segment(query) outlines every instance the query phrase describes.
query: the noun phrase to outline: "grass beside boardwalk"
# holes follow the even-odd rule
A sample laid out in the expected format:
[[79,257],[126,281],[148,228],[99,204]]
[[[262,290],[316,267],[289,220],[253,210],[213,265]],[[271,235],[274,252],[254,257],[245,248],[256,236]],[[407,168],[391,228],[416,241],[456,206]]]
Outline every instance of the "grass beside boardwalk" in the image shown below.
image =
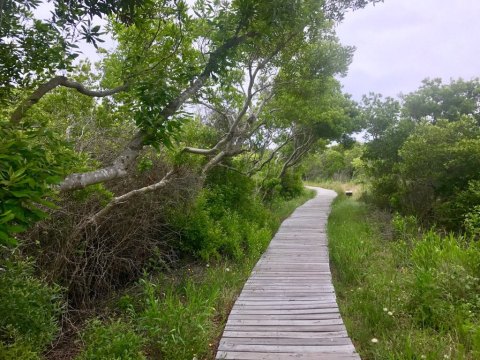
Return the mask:
[[[112,305],[114,313],[106,317],[115,320],[93,321],[83,333],[84,349],[79,359],[100,359],[111,358],[112,354],[121,359],[166,359],[171,360],[214,359],[217,346],[231,308],[259,257],[268,245],[270,237],[257,238],[259,252],[253,252],[237,261],[210,263],[187,263],[181,268],[166,274],[160,274],[154,277],[146,277],[127,293],[118,298]],[[276,201],[271,207],[273,221],[269,230],[273,234],[284,219],[290,215],[298,206],[314,196],[314,191],[305,191],[304,195],[289,201]]]
[[480,259],[480,245],[452,235],[442,237],[432,231],[420,235],[414,219],[397,217],[391,219],[385,214],[371,208],[361,201],[340,195],[334,202],[328,225],[330,253],[338,301],[347,330],[363,360],[376,359],[406,360],[423,359],[480,359],[480,286],[479,281]]

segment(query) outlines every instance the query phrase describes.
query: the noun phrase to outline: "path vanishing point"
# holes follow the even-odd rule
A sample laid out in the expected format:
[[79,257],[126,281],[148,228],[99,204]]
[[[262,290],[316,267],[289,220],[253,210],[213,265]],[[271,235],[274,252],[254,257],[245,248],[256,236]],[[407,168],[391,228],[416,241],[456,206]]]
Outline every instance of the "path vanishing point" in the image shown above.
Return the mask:
[[329,264],[326,230],[326,224],[330,210],[330,204],[337,194],[333,191],[317,188],[311,188],[317,191],[317,196],[300,207],[283,223],[266,251],[256,265],[232,309],[218,348],[216,359],[261,360],[303,359],[308,360],[360,360],[344,326],[336,301]]

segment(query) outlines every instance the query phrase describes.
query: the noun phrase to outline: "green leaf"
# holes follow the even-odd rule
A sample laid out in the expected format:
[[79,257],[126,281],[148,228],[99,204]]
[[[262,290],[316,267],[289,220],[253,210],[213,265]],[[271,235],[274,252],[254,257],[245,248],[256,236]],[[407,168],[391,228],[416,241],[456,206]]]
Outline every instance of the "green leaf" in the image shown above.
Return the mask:
[[4,224],[14,219],[15,217],[15,215],[10,210],[0,215],[0,224]]
[[0,244],[2,244],[8,246],[16,246],[18,243],[16,239],[10,236],[6,233],[1,230],[0,231]]
[[8,225],[7,224],[6,229],[10,234],[19,233],[23,232],[27,230],[27,228],[26,226],[18,225]]
[[10,191],[11,194],[18,198],[26,198],[32,196],[30,195],[32,194],[27,191]]

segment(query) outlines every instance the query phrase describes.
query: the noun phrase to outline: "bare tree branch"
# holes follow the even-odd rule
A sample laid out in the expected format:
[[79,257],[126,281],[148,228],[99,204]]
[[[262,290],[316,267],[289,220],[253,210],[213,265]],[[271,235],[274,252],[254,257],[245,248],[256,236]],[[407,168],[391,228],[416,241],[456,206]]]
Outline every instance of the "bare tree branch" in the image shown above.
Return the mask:
[[59,187],[62,191],[79,189],[84,188],[89,185],[100,183],[110,180],[123,177],[127,175],[129,167],[134,163],[144,146],[143,142],[145,137],[142,131],[138,131],[127,145],[122,152],[114,161],[111,166],[89,172],[72,174],[66,177]]
[[197,101],[198,104],[202,105],[211,110],[217,113],[223,117],[227,119],[228,117],[228,115],[227,114],[216,107],[212,105],[202,101]]
[[89,223],[97,223],[99,219],[107,214],[116,206],[121,203],[128,201],[130,198],[151,192],[157,190],[166,186],[173,178],[174,172],[175,174],[175,169],[171,170],[158,182],[142,188],[133,190],[120,196],[113,198],[108,204],[89,219]]
[[205,149],[190,147],[184,147],[182,151],[194,154],[208,156],[208,155],[212,155],[216,153],[217,149],[216,147],[209,149]]
[[298,162],[310,149],[314,142],[314,138],[312,134],[301,134],[307,136],[307,140],[303,140],[298,147],[296,143],[294,150],[282,167],[279,177],[282,178],[285,174],[288,169],[298,163]]
[[234,167],[229,166],[224,164],[219,164],[218,166],[225,168],[229,170],[237,173],[247,177],[249,176],[248,174],[239,170]]
[[93,90],[86,88],[83,84],[70,80],[64,76],[56,76],[40,86],[25,100],[15,109],[11,116],[10,121],[14,123],[18,123],[24,117],[26,112],[41,99],[45,95],[59,86],[75,89],[80,93],[92,97],[104,97],[113,95],[120,92],[125,91],[128,87],[127,83],[113,89],[103,90]]
[[293,139],[289,136],[283,143],[272,151],[267,159],[259,165],[258,164],[255,166],[248,172],[249,176],[253,175],[253,174],[262,170],[267,164],[271,162],[277,153]]

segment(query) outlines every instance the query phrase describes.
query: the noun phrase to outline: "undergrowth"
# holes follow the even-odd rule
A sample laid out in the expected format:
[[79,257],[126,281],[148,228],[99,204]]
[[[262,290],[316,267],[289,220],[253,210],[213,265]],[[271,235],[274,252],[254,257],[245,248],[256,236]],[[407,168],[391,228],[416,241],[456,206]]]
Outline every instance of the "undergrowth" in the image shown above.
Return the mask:
[[349,333],[363,359],[387,360],[442,359],[480,359],[480,281],[478,277],[480,266],[480,245],[459,235],[439,235],[434,229],[424,232],[419,231],[415,218],[390,217],[358,200],[341,195],[335,200],[328,224],[331,258],[334,275],[334,283],[343,317]]
[[[235,201],[223,209],[217,205],[213,211],[212,206],[205,206],[213,199],[209,198],[214,191],[211,187],[205,195],[199,197],[192,212],[187,212],[179,222],[183,227],[183,251],[194,255],[197,260],[185,259],[183,265],[172,271],[145,275],[136,285],[121,295],[111,304],[109,313],[104,318],[91,321],[84,331],[80,341],[83,349],[77,359],[142,359],[146,358],[176,360],[214,358],[218,341],[231,308],[256,262],[282,221],[298,206],[313,196],[311,190],[289,201],[277,199],[267,207],[252,202],[252,197],[241,206],[242,198],[223,199],[221,203]],[[225,242],[231,242],[230,236],[236,236],[235,247],[224,246]],[[209,227],[209,232],[193,231],[201,226]],[[214,235],[213,244],[201,243]],[[236,221],[225,221],[225,217]],[[212,236],[211,227],[216,229]],[[247,208],[253,209],[248,215]]]

